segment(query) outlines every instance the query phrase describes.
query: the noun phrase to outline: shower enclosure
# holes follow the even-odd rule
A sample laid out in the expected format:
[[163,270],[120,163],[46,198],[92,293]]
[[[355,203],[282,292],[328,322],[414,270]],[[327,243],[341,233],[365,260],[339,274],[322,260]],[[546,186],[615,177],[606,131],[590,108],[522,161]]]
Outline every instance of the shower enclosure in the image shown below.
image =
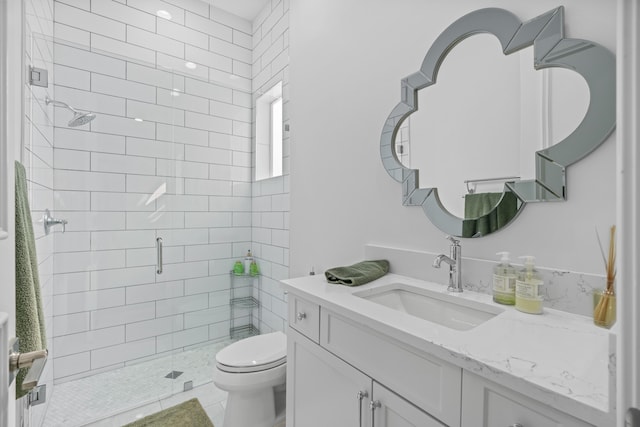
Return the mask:
[[[24,6],[23,70],[24,146],[15,150],[26,168],[43,296],[49,355],[41,383],[46,385],[47,401],[26,411],[34,426],[80,426],[152,402],[164,405],[187,395],[163,398],[191,387],[209,390],[207,401],[222,417],[224,394],[200,383],[211,381],[214,353],[231,340],[229,333],[284,330],[287,316],[287,300],[277,281],[288,277],[289,148],[287,127],[288,79],[288,1],[264,2],[264,8],[251,22],[199,0],[16,0]],[[252,182],[252,130],[256,112],[252,107],[259,96],[281,83],[283,108],[283,176]],[[260,277],[235,279],[232,296],[230,270],[250,250],[259,263]],[[47,235],[41,220],[48,209],[55,223]],[[29,83],[43,81],[48,71],[48,87]],[[119,426],[132,420],[113,419]]]
[[[66,229],[52,227],[53,245],[50,340],[52,396],[42,425],[81,425],[211,381],[213,359],[217,350],[230,341],[230,271],[234,260],[239,259],[251,248],[251,83],[248,78],[222,72],[211,79],[213,67],[177,59],[154,51],[153,62],[147,62],[146,49],[117,45],[117,53],[67,40],[34,35],[31,51],[52,49],[53,71],[48,88],[30,87],[34,105],[44,117],[30,120],[31,134],[52,132],[53,162],[51,166],[53,206],[38,206],[33,210],[51,208],[52,216],[66,223]],[[32,144],[25,152],[33,175],[48,169]],[[259,278],[234,289],[234,298],[258,296]],[[234,326],[248,323],[252,308],[234,308]]]

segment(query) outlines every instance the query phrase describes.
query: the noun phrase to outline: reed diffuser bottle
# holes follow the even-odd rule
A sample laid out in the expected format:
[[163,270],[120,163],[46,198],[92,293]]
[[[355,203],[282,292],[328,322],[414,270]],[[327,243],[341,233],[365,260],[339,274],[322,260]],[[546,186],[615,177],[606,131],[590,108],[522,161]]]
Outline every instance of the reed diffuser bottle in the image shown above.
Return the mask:
[[594,290],[594,312],[593,314],[594,324],[601,327],[610,328],[616,322],[616,297],[614,288],[616,275],[615,260],[616,260],[615,235],[616,228],[615,225],[610,228],[610,235],[608,256],[605,255],[598,235],[598,239],[606,271],[606,288],[603,290]]

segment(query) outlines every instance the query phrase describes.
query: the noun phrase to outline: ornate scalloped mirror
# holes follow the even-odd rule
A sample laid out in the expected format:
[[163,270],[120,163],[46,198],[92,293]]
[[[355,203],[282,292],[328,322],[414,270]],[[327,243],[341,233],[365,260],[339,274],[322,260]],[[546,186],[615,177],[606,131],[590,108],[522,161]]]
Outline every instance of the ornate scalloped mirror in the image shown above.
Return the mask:
[[[385,169],[394,179],[402,184],[404,206],[421,206],[432,222],[448,234],[460,237],[479,237],[495,232],[513,221],[527,202],[566,200],[566,167],[584,157],[604,142],[615,127],[615,56],[604,47],[590,41],[564,38],[563,11],[561,7],[523,23],[508,11],[492,8],[475,11],[454,22],[438,37],[427,53],[419,71],[402,80],[401,100],[388,117],[381,136],[381,155]],[[533,108],[524,106],[523,99],[531,96],[531,83],[537,78],[543,82],[551,95],[538,103],[548,119],[561,117],[553,139],[550,132],[535,132],[528,115]],[[457,63],[459,69],[469,68],[467,75],[458,73],[452,83],[447,82]],[[519,81],[523,88],[500,87],[509,81]],[[552,125],[543,118],[537,122],[547,129]],[[456,87],[459,98],[448,92],[451,87]],[[451,109],[442,110],[443,98]],[[441,70],[440,85],[434,85]],[[561,103],[564,97],[571,100],[565,104]],[[560,115],[551,114],[552,106]],[[544,68],[545,79],[539,78]],[[522,126],[512,125],[519,120]],[[484,102],[488,107],[478,108]]]

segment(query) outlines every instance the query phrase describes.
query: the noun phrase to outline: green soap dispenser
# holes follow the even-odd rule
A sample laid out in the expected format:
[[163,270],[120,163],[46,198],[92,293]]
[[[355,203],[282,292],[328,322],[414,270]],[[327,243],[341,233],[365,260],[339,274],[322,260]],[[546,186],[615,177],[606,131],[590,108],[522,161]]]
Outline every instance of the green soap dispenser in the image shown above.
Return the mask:
[[516,296],[515,307],[520,311],[532,314],[543,314],[543,288],[544,282],[542,278],[535,268],[534,263],[535,257],[531,256],[524,256],[519,258],[525,259],[524,268],[519,272],[516,284]]
[[517,275],[516,270],[509,262],[509,252],[499,252],[496,254],[501,256],[500,263],[493,268],[493,300],[498,303],[508,305],[514,305],[516,301],[516,295],[515,297]]

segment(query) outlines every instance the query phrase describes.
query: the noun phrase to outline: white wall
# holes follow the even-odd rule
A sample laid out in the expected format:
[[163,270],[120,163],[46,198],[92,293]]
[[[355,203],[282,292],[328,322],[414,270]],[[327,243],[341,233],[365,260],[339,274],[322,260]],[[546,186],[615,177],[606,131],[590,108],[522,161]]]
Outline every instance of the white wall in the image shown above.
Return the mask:
[[[56,233],[54,314],[56,355],[55,380],[72,379],[229,336],[229,270],[251,245],[251,100],[252,24],[201,2],[129,0],[126,4],[109,0],[56,0],[55,5],[55,38],[74,42],[56,43],[56,99],[98,113],[92,124],[71,129],[66,125],[72,114],[65,109],[56,109],[55,146],[55,193],[56,215],[69,221],[67,234]],[[156,275],[155,237],[164,238],[164,274]],[[155,16],[161,7],[172,14],[171,22]],[[165,185],[167,193],[156,199],[150,196]],[[192,71],[184,67],[186,60],[198,65]],[[246,323],[248,311],[235,311]]]
[[[253,248],[261,269],[261,322],[260,329],[262,333],[278,330],[285,331],[287,312],[286,298],[277,280],[289,278],[289,189],[290,143],[289,132],[285,130],[283,134],[283,176],[253,182],[252,232]],[[289,0],[272,0],[255,19],[253,25],[253,102],[278,82],[283,81],[283,120],[286,126],[289,122]]]
[[[382,166],[379,155],[380,131],[387,116],[400,99],[400,80],[417,69],[434,39],[453,21],[468,12],[483,7],[503,7],[526,21],[559,5],[548,0],[538,2],[497,0],[490,1],[400,0],[392,2],[380,0],[327,1],[297,0],[291,7],[291,198],[291,276],[305,275],[314,264],[317,271],[362,260],[364,244],[369,243],[435,252],[446,252],[448,245],[441,232],[428,221],[421,209],[401,206],[401,186],[389,177]],[[615,137],[611,136],[598,150],[568,170],[568,201],[555,204],[530,204],[508,229],[480,239],[463,239],[463,256],[484,259],[495,259],[495,252],[507,250],[516,255],[536,255],[540,266],[590,273],[603,274],[603,266],[594,233],[594,226],[604,232],[615,220]],[[616,4],[595,0],[572,0],[565,2],[566,36],[594,40],[615,52]],[[431,259],[424,259],[425,268],[430,268]]]

